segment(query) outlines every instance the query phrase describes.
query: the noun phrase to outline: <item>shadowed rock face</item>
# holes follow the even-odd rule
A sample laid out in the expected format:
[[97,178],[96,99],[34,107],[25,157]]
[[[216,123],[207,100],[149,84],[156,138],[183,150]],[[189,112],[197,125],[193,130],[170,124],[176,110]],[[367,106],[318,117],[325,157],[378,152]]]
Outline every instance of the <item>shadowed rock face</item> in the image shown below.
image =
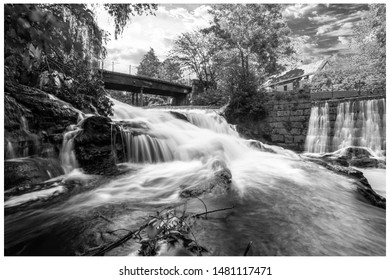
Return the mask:
[[360,195],[370,203],[375,206],[386,209],[386,199],[374,191],[361,171],[357,170],[352,167],[380,167],[385,168],[385,163],[382,159],[370,158],[371,154],[365,148],[357,147],[348,147],[348,148],[337,151],[333,153],[318,155],[305,154],[303,157],[324,167],[339,174],[347,176],[356,180],[356,189],[359,195]]
[[[44,157],[56,157],[61,147],[62,139],[62,134],[68,125],[76,123],[78,118],[78,112],[72,107],[65,104],[58,100],[51,98],[49,94],[38,89],[26,86],[18,85],[7,82],[5,83],[4,122],[4,133],[6,140],[4,149],[7,150],[7,145],[14,147],[14,157],[30,156],[32,155]],[[61,135],[59,138],[53,135]],[[7,158],[12,158],[9,154]]]
[[[75,150],[78,163],[80,167],[88,174],[109,174],[117,171],[116,168],[116,148],[113,150],[112,139],[116,146],[117,142],[115,141],[116,137],[119,132],[117,126],[111,124],[111,119],[103,116],[93,116],[86,119],[81,125],[82,131],[78,134],[74,140],[75,142]],[[119,140],[117,145],[120,145]]]
[[317,154],[305,154],[306,157],[320,159],[325,162],[332,164],[339,165],[347,167],[347,166],[351,166],[363,168],[375,167],[376,168],[386,168],[386,163],[384,159],[376,157],[371,151],[364,147],[360,147],[352,146],[350,147],[344,148],[331,153]]
[[30,187],[34,184],[40,183],[44,181],[58,176],[64,173],[58,160],[54,159],[48,159],[36,157],[29,158],[22,158],[13,160],[9,160],[5,161],[4,178],[4,186],[6,190],[16,188],[22,191]]

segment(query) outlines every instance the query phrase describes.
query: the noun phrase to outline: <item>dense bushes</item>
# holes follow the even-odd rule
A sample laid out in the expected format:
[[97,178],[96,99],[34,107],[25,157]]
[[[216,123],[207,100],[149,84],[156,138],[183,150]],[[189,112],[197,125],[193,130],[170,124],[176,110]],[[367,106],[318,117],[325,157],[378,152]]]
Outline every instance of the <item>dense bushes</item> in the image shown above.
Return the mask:
[[233,90],[229,104],[226,109],[225,114],[228,121],[232,123],[236,123],[241,121],[250,120],[257,121],[265,118],[267,115],[266,106],[265,108],[266,93],[257,89],[256,83],[252,81],[247,82],[243,83]]
[[227,104],[228,100],[228,99],[227,95],[223,92],[219,90],[214,89],[210,89],[204,92],[203,92],[196,95],[192,98],[191,103],[192,105],[205,106],[221,106],[221,107]]

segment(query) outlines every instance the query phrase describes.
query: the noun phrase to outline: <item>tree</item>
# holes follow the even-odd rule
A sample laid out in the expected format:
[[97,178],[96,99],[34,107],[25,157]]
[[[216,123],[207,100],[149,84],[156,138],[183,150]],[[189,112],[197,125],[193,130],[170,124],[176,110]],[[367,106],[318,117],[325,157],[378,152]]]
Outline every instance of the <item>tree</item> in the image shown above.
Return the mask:
[[182,83],[183,81],[183,72],[179,63],[170,58],[167,58],[161,63],[159,71],[159,78],[163,80],[172,82],[177,83]]
[[343,57],[337,57],[330,61],[330,67],[313,77],[310,87],[314,91],[339,90],[354,90],[371,91],[379,88],[384,89],[386,85],[386,31],[385,24],[386,12],[384,4],[373,4],[369,6],[369,11],[355,27],[350,45],[351,50],[351,54]]
[[170,53],[170,57],[184,68],[185,68],[194,73],[202,85],[205,90],[216,85],[217,79],[217,73],[222,63],[221,58],[219,55],[223,42],[212,34],[199,31],[190,32],[181,34],[177,40],[175,40],[173,49]]
[[150,49],[143,57],[138,67],[137,75],[150,77],[153,78],[158,78],[159,74],[160,62],[157,56],[156,56],[153,48],[150,48]]
[[253,77],[252,73],[258,73],[257,78],[262,79],[283,69],[282,65],[278,64],[278,58],[282,55],[288,55],[292,53],[292,49],[289,44],[290,40],[288,36],[290,31],[281,15],[282,6],[277,4],[268,4],[264,5],[260,4],[225,4],[221,5],[214,5],[211,11],[210,11],[214,18],[213,26],[209,30],[225,42],[225,47],[235,53],[233,60],[239,60],[240,76],[245,81],[249,81]]
[[[40,86],[69,102],[77,108],[82,109],[96,110],[102,114],[110,114],[111,108],[109,100],[105,95],[102,82],[98,74],[91,71],[97,59],[105,58],[106,50],[104,46],[107,39],[107,33],[98,27],[94,14],[86,4],[7,4],[4,9],[5,49],[5,79],[31,86]],[[141,4],[135,6],[131,4],[123,5],[108,4],[103,7],[114,17],[116,26],[116,35],[122,31],[130,15],[137,14],[148,13],[155,9],[155,5]]]
[[259,92],[259,87],[264,81],[267,76],[271,75],[283,70],[283,65],[280,64],[280,57],[289,55],[293,53],[293,49],[290,45],[290,40],[288,36],[290,31],[286,23],[282,17],[282,6],[275,4],[224,4],[222,5],[214,5],[210,12],[213,16],[213,25],[204,31],[213,34],[223,41],[224,73],[221,77],[220,85],[222,85],[222,90],[228,92],[230,96],[230,102],[225,112],[227,117],[230,122],[235,122],[247,119],[258,120],[266,116],[266,110],[264,106],[264,96],[262,92]]

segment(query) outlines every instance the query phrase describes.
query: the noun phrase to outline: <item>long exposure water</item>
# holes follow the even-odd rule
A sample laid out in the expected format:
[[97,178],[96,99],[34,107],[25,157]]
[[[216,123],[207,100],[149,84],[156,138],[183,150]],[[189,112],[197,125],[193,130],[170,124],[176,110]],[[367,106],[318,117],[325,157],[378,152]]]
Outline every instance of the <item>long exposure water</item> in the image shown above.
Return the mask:
[[337,104],[337,109],[336,120],[332,123],[330,119],[329,105],[326,101],[312,106],[305,146],[306,151],[312,153],[321,153],[335,151],[350,146],[357,146],[366,147],[374,151],[377,156],[383,156],[383,152],[386,147],[386,113],[385,98],[379,99],[342,101]]
[[[240,137],[234,129],[215,112],[189,111],[180,111],[188,120],[179,119],[169,112],[136,108],[113,100],[115,113],[113,119],[140,129],[134,134],[123,125],[122,136],[127,148],[127,163],[121,163],[122,167],[131,171],[116,177],[96,180],[92,187],[83,183],[94,178],[75,168],[64,177],[63,181],[77,181],[78,185],[66,198],[55,203],[32,208],[27,207],[17,212],[7,215],[5,219],[5,250],[14,254],[73,254],[71,244],[82,238],[88,244],[88,236],[74,233],[69,221],[103,211],[118,228],[125,223],[140,224],[147,214],[172,205],[181,204],[185,201],[179,195],[181,189],[204,183],[214,176],[215,171],[226,166],[232,173],[231,189],[226,193],[216,194],[203,197],[208,210],[234,206],[234,209],[213,215],[199,221],[194,231],[198,243],[207,248],[212,255],[242,255],[248,243],[252,240],[251,255],[385,255],[385,210],[372,206],[357,195],[355,180],[334,173],[316,164],[301,159],[299,155],[281,148],[268,146],[267,152],[255,148],[250,142]],[[204,207],[198,199],[188,200],[188,211],[203,212]],[[133,246],[124,246],[118,254],[134,255],[137,249]],[[72,154],[70,144],[65,152]]]

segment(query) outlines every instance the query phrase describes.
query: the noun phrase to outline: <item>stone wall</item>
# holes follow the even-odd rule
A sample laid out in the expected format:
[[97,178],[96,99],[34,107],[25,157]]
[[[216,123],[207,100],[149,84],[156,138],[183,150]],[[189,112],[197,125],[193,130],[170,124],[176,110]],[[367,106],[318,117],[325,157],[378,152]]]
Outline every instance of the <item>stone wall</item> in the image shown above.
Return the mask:
[[267,116],[265,119],[258,121],[247,121],[239,123],[237,127],[239,133],[247,138],[259,140],[263,142],[276,145],[296,151],[303,151],[306,137],[311,110],[311,101],[309,93],[300,91],[302,92],[277,92],[268,94],[268,100],[264,103],[267,110]]
[[300,152],[305,150],[305,143],[312,106],[328,102],[329,112],[330,129],[329,136],[334,137],[334,128],[337,115],[337,107],[340,102],[351,100],[373,99],[385,97],[384,92],[377,91],[370,93],[362,93],[354,91],[340,91],[316,93],[312,93],[302,91],[298,92],[272,92],[268,94],[268,99],[265,104],[268,112],[266,118],[260,121],[247,121],[238,124],[238,130],[244,137],[259,140],[263,142],[280,146],[289,149]]
[[269,136],[271,143],[286,148],[297,151],[303,151],[306,137],[311,110],[311,102],[309,94],[295,93],[289,93],[281,95],[276,93],[271,95],[269,101],[267,102],[268,116],[264,121],[269,125]]

